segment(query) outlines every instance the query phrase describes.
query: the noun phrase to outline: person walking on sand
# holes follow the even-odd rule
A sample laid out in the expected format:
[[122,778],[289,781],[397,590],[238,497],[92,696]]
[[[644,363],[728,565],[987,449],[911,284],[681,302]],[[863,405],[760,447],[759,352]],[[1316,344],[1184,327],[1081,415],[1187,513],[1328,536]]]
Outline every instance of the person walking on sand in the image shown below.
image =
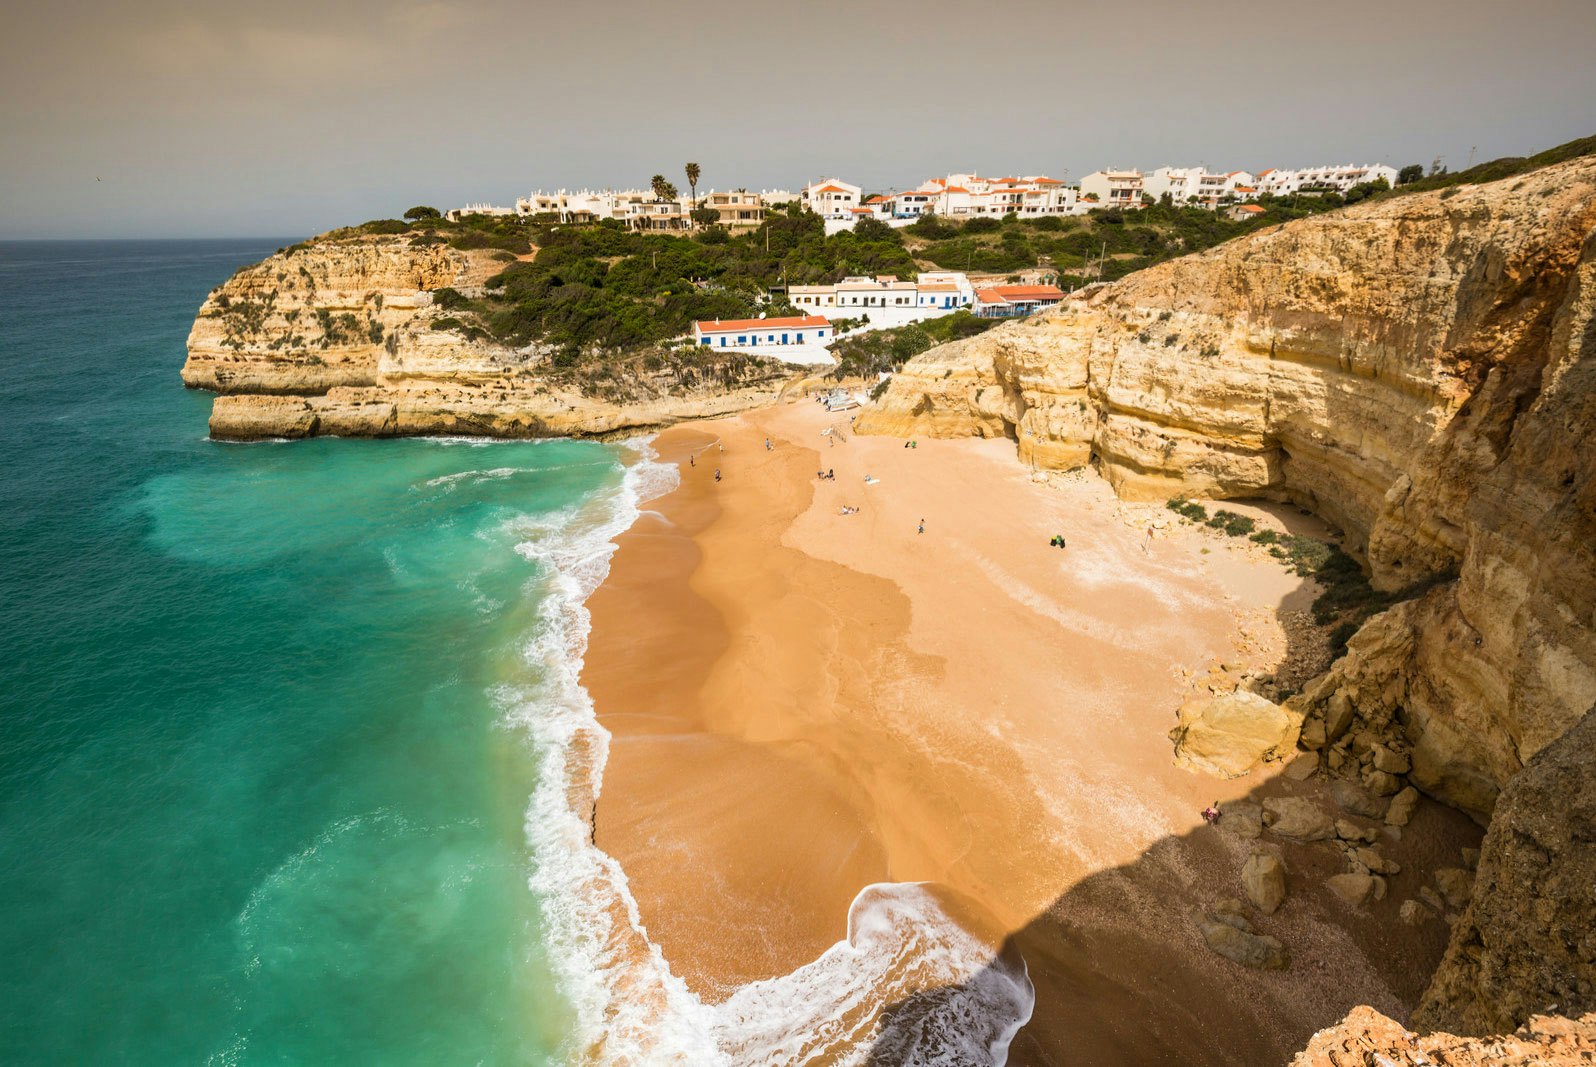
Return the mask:
[[690,453],[689,459],[690,467],[696,467],[696,460],[695,455]]
[[719,468],[716,468],[714,475],[714,479],[716,482],[720,482],[722,478],[721,471]]
[[918,525],[917,530],[917,534],[923,534],[925,529],[924,519],[921,518]]
[[767,451],[772,451],[772,445],[770,439],[767,437],[764,442],[764,445]]

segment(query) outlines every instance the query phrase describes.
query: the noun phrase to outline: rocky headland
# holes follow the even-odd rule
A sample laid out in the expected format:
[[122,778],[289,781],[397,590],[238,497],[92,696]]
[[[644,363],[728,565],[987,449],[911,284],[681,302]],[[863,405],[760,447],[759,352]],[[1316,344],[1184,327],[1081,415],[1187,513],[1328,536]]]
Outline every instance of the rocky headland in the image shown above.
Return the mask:
[[551,353],[536,345],[515,349],[459,327],[434,296],[442,289],[472,296],[517,256],[498,249],[459,250],[426,235],[334,233],[282,251],[240,271],[209,295],[192,326],[182,378],[187,386],[216,392],[209,432],[218,439],[300,438],[320,435],[361,436],[468,435],[494,437],[602,436],[645,431],[685,419],[722,415],[769,402],[796,376],[791,368],[755,357],[690,353],[685,360],[642,362],[587,373],[557,366]]
[[[1584,158],[1490,184],[1392,198],[1273,228],[1082,293],[1050,312],[913,358],[856,426],[862,434],[1011,437],[1021,460],[1042,470],[1093,466],[1125,499],[1260,498],[1290,503],[1327,520],[1391,605],[1362,624],[1332,668],[1283,702],[1301,728],[1289,777],[1327,776],[1341,808],[1400,831],[1422,794],[1490,826],[1476,864],[1435,869],[1423,891],[1402,905],[1403,922],[1450,921],[1451,943],[1412,1021],[1437,1036],[1418,1040],[1388,1019],[1358,1014],[1318,1038],[1299,1063],[1432,1062],[1573,1062],[1590,1049],[1596,992],[1596,744],[1596,478],[1596,160]],[[1388,863],[1347,818],[1287,798],[1246,813],[1277,836],[1335,844],[1347,867],[1326,886],[1353,907],[1385,893]],[[1201,919],[1210,946],[1248,966],[1289,966],[1288,948],[1255,936],[1237,907]],[[1278,907],[1273,863],[1261,858],[1241,875],[1257,909]],[[1199,723],[1184,711],[1174,738],[1190,760]],[[1528,1027],[1492,1046],[1448,1037],[1507,1033]]]

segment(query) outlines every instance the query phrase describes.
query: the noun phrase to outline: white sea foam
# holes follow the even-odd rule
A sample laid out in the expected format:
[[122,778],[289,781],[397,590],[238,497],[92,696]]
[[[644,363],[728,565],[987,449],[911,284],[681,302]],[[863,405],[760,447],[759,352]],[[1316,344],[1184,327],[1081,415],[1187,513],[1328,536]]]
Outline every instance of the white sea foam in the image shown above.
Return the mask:
[[[995,959],[989,948],[950,919],[927,888],[917,884],[874,884],[860,893],[849,910],[848,937],[793,973],[743,986],[722,1002],[710,1005],[691,992],[649,938],[620,864],[592,843],[592,821],[610,741],[578,679],[591,621],[584,602],[607,575],[616,537],[638,518],[642,504],[675,487],[676,467],[656,462],[648,442],[641,442],[617,492],[591,498],[567,512],[521,521],[517,550],[543,570],[537,622],[525,649],[526,660],[542,674],[538,683],[497,693],[507,719],[530,733],[541,766],[525,822],[535,867],[529,884],[544,902],[545,934],[557,979],[575,1009],[577,1032],[570,1058],[609,1064],[798,1065],[823,1052],[839,1063],[863,1063],[873,1046],[901,1064],[1003,1064],[1011,1038],[1030,1016],[1034,995],[1023,965]],[[896,1007],[890,1024],[879,1022],[886,1007]]]

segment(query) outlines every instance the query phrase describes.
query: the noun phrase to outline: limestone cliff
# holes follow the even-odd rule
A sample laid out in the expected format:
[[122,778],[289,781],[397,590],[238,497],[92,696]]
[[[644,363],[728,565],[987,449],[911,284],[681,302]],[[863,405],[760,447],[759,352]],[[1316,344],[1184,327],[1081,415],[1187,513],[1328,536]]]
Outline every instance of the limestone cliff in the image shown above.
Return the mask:
[[492,250],[459,251],[438,240],[405,235],[324,237],[281,252],[239,272],[208,296],[192,327],[182,379],[188,386],[218,391],[209,426],[217,438],[455,434],[512,437],[607,434],[665,425],[683,418],[724,414],[771,401],[792,375],[778,364],[745,357],[726,357],[688,378],[638,369],[624,384],[613,378],[595,383],[551,372],[546,353],[533,346],[517,349],[461,334],[433,298],[445,286],[472,295],[513,256]]
[[1596,1013],[1575,1019],[1535,1016],[1513,1034],[1485,1039],[1455,1036],[1447,1032],[1420,1036],[1366,1006],[1354,1009],[1342,1023],[1315,1034],[1308,1047],[1291,1061],[1290,1067],[1434,1067],[1440,1063],[1450,1067],[1573,1067],[1591,1063],[1596,1056]]
[[[1417,1017],[1422,1024],[1466,1034],[1513,1031],[1535,1012],[1590,1012],[1596,981],[1596,903],[1591,862],[1596,721],[1583,716],[1596,700],[1596,183],[1596,159],[1580,159],[1493,184],[1393,198],[1273,228],[1083,293],[1053,311],[914,358],[855,426],[864,434],[1012,436],[1024,461],[1049,469],[1094,464],[1124,497],[1269,497],[1307,506],[1340,528],[1379,589],[1417,594],[1369,620],[1351,640],[1346,655],[1290,702],[1307,716],[1302,743],[1388,796],[1407,782],[1491,824],[1472,897]],[[1459,1063],[1535,1062],[1541,1033],[1483,1043],[1414,1041],[1393,1024],[1364,1033],[1356,1017],[1324,1035],[1299,1063],[1427,1062],[1438,1051]],[[1569,1063],[1590,1056],[1592,1017],[1585,1017]]]
[[1414,1019],[1421,1026],[1474,1035],[1509,1031],[1534,1012],[1556,1012],[1572,1016],[1596,1011],[1596,711],[1594,707],[1575,728],[1540,752],[1507,786],[1483,845],[1471,903],[1455,928],[1445,957]]
[[1596,698],[1596,501],[1596,257],[1596,160],[1585,158],[1494,184],[1389,199],[1276,227],[1090,291],[1047,314],[931,351],[911,361],[857,425],[860,433],[1014,436],[1023,461],[1052,469],[1094,463],[1124,497],[1268,496],[1308,506],[1340,527],[1382,590],[1444,583],[1429,596],[1377,618],[1336,673],[1314,691],[1320,705],[1339,691],[1361,714],[1407,731],[1420,788],[1487,818],[1499,790],[1530,756],[1563,733]]

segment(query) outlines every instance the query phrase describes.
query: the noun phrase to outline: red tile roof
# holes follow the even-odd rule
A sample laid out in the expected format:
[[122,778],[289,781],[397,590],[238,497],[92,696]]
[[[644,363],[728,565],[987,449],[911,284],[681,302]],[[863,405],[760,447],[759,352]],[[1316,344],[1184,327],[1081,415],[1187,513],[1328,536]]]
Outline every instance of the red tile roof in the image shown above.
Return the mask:
[[865,203],[870,204],[885,203],[890,202],[891,198],[883,195],[877,195],[868,199]]
[[1240,205],[1234,210],[1250,213],[1261,213],[1265,210],[1262,206],[1248,204],[1246,205]]
[[873,209],[866,207],[857,207],[850,209],[850,213],[867,214],[873,214]]
[[783,329],[821,327],[829,327],[830,323],[828,319],[818,316],[797,316],[760,319],[744,319],[701,321],[694,322],[700,333],[717,333],[765,329]]
[[977,290],[976,295],[978,300],[987,303],[1030,301],[1049,299],[1062,299],[1066,295],[1061,289],[1051,285],[1010,285],[990,287]]
[[814,192],[847,192],[848,190],[833,183],[829,183],[815,189]]

